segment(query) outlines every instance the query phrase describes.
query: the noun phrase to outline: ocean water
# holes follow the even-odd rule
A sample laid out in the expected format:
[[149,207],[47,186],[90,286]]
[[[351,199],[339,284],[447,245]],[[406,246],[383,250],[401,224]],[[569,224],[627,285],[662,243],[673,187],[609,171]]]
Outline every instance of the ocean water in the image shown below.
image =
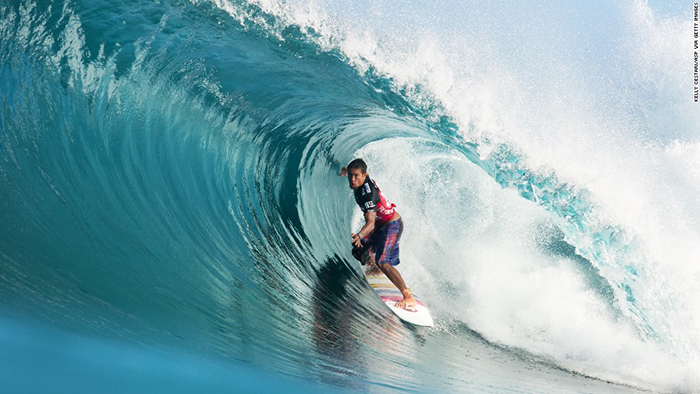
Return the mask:
[[[693,3],[631,0],[608,2],[417,1],[413,2],[225,0],[41,1],[0,1],[0,319],[0,382],[3,392],[267,392],[573,393],[700,392],[700,105],[693,102]],[[399,270],[433,312],[436,328],[418,328],[400,323],[375,297],[350,254],[349,237],[362,220],[339,168],[355,157],[363,157],[387,198],[396,203],[405,223]]]

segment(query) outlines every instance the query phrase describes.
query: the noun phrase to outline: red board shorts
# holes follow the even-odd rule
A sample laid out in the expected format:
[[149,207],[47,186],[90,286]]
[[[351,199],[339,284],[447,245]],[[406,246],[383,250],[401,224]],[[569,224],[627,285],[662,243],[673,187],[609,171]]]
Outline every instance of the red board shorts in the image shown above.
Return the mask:
[[403,230],[403,223],[401,218],[384,225],[372,232],[368,238],[362,240],[362,247],[353,247],[353,256],[364,263],[362,256],[366,251],[374,251],[375,259],[376,264],[388,264],[395,266],[400,263],[399,256],[399,248],[400,240]]

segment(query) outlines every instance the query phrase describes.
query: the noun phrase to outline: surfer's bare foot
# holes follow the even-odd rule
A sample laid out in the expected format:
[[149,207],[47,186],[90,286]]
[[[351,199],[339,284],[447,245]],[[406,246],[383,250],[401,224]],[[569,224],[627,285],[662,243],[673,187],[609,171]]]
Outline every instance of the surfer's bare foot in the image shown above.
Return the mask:
[[400,301],[398,301],[395,305],[395,307],[403,309],[414,308],[417,304],[417,302],[407,289],[403,291],[404,299]]

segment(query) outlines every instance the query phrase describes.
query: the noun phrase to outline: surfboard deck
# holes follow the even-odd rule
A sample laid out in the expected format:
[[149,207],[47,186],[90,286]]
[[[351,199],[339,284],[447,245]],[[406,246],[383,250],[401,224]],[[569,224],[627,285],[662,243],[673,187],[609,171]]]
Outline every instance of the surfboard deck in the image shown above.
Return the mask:
[[394,306],[397,302],[403,299],[403,295],[400,292],[383,272],[376,268],[365,268],[365,278],[370,285],[389,309],[402,320],[415,325],[433,327],[434,323],[429,311],[418,297],[414,293],[413,296],[419,304],[408,310],[400,308]]

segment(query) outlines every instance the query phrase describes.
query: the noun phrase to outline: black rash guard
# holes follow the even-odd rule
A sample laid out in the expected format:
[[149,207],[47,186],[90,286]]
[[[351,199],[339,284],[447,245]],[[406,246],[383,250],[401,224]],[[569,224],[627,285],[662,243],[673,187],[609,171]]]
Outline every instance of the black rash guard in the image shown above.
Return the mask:
[[364,213],[372,211],[377,213],[376,221],[381,225],[387,223],[394,215],[396,206],[388,202],[384,197],[375,182],[367,175],[363,185],[354,190],[354,196],[357,203]]

